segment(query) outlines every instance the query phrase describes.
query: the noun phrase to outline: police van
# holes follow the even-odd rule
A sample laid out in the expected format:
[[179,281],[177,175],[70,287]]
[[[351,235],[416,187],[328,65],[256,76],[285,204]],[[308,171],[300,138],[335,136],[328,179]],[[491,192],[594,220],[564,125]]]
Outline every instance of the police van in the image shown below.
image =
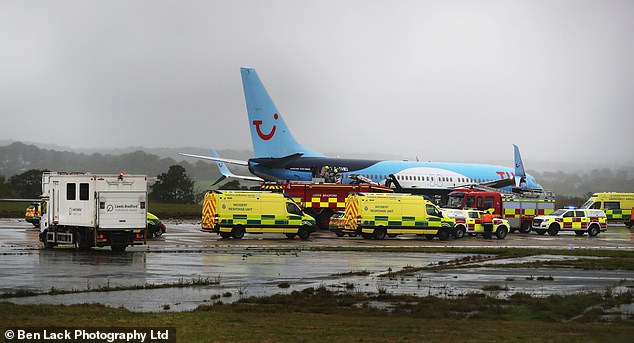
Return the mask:
[[203,204],[201,230],[205,232],[217,233],[223,238],[229,238],[242,239],[245,233],[255,234],[270,233],[283,233],[289,238],[299,237],[303,240],[309,239],[311,232],[316,231],[316,223],[313,218],[305,214],[291,198],[283,194],[258,191],[214,191],[206,193]]
[[634,207],[634,193],[624,193],[606,192],[604,193],[596,193],[591,196],[588,201],[580,207],[584,209],[600,209],[604,211],[608,221],[611,222],[622,222],[630,229],[634,223],[632,221],[632,210]]
[[364,239],[384,239],[386,235],[390,237],[405,234],[423,235],[428,239],[432,239],[437,236],[441,240],[448,240],[454,221],[444,216],[438,207],[421,196],[416,195],[373,193],[350,194],[346,199],[344,217],[345,227],[341,229],[341,234],[352,233],[361,234]]
[[547,233],[552,236],[557,235],[559,231],[574,231],[577,236],[582,236],[587,232],[590,237],[598,236],[599,232],[607,230],[607,220],[606,215],[602,210],[592,209],[560,209],[553,212],[549,215],[535,217],[532,224],[532,229],[540,235]]

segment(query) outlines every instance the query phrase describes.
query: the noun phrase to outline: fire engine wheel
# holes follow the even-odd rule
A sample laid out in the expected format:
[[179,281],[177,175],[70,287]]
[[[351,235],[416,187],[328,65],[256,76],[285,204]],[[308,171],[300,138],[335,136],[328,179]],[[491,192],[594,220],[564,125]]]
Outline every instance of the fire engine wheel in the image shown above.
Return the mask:
[[374,238],[379,240],[383,240],[385,238],[386,234],[386,229],[382,228],[376,228],[374,232]]
[[583,236],[585,232],[583,231],[575,231],[575,234],[578,236]]
[[548,228],[548,230],[547,231],[550,236],[556,236],[558,233],[560,229],[558,224],[551,224]]
[[231,233],[233,238],[236,239],[241,239],[243,238],[245,233],[245,229],[241,226],[237,226],[233,228]]
[[307,226],[303,226],[299,228],[298,232],[298,236],[299,236],[301,240],[308,240],[310,236],[310,231]]
[[528,221],[526,221],[521,224],[521,228],[519,230],[520,233],[524,233],[525,234],[530,232],[531,230],[531,223]]
[[538,235],[545,235],[546,231],[545,229],[537,229],[535,230]]
[[291,233],[287,233],[285,234],[288,239],[294,239],[296,235],[296,234]]
[[496,232],[496,235],[497,239],[505,239],[508,233],[508,229],[506,226],[502,225],[500,226],[499,226]]
[[430,234],[425,234],[424,237],[428,240],[433,240],[435,236],[436,235]]
[[594,237],[598,235],[600,230],[599,229],[599,228],[595,223],[588,228],[588,233],[590,237]]
[[230,232],[221,232],[219,233],[220,235],[223,239],[227,239],[232,237],[232,233]]
[[126,250],[127,246],[125,245],[112,245],[111,248],[112,251],[115,252],[124,252]]
[[466,229],[463,225],[459,225],[455,227],[454,226],[454,230],[453,234],[454,238],[459,239],[464,237],[466,233]]

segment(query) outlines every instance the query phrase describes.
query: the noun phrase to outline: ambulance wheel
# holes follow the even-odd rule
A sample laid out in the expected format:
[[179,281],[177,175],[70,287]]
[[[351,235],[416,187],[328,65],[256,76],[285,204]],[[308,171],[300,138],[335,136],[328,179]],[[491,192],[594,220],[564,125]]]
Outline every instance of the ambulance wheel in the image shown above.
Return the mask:
[[455,227],[454,226],[454,230],[453,234],[454,238],[459,239],[464,237],[466,233],[466,229],[463,225],[459,225]]
[[219,233],[220,235],[223,239],[227,239],[232,237],[232,233],[230,232],[221,232]]
[[243,238],[245,233],[245,229],[241,226],[237,226],[233,228],[231,233],[233,238],[236,239],[241,239]]
[[559,226],[556,224],[551,224],[548,228],[548,230],[547,231],[550,236],[556,236],[558,234],[559,230]]
[[399,235],[395,234],[387,234],[388,237],[393,238],[397,237]]
[[633,225],[633,222],[629,221],[630,222],[625,222],[625,226],[629,229],[631,229]]
[[528,221],[526,221],[521,224],[521,228],[519,230],[520,233],[528,234],[531,230],[531,223]]
[[575,234],[578,236],[583,236],[585,232],[583,231],[575,231]]
[[450,233],[448,228],[444,227],[439,229],[437,234],[439,238],[441,241],[445,241],[449,239],[449,237]]
[[496,237],[501,240],[502,239],[503,239],[507,236],[508,232],[508,228],[506,226],[500,225],[502,226],[499,226],[496,232]]
[[286,233],[286,237],[289,239],[294,239],[296,235],[297,234],[290,233]]
[[435,236],[436,235],[430,234],[425,234],[424,237],[428,240],[433,240]]
[[374,237],[372,236],[374,235],[370,234],[363,233],[361,234],[363,239],[371,239]]
[[127,246],[125,245],[112,245],[111,248],[112,251],[115,252],[124,252],[126,250]]
[[301,240],[308,240],[310,236],[310,232],[308,228],[304,226],[303,226],[299,228],[298,232],[298,236],[299,236]]
[[590,237],[594,237],[598,235],[600,230],[599,229],[599,228],[595,223],[588,228],[588,233]]
[[545,235],[546,231],[545,229],[537,229],[535,230],[538,235]]
[[375,229],[374,234],[374,238],[379,240],[383,240],[385,238],[386,234],[386,230],[382,228],[377,228],[379,229]]

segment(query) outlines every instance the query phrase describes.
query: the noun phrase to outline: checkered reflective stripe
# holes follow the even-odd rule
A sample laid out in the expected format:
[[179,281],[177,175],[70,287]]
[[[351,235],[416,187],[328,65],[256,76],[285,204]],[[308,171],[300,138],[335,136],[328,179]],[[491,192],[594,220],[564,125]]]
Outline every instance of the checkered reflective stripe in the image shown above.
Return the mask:
[[529,209],[531,208],[521,209],[505,208],[504,213],[504,218],[531,218],[537,216],[543,215],[547,215],[555,211],[552,209]]
[[606,214],[608,220],[628,220],[630,219],[632,214],[632,210],[630,209],[616,209],[612,210],[605,210],[605,214]]
[[345,203],[345,207],[344,218],[345,227],[349,229],[357,229],[357,223],[356,219],[358,215],[358,198],[354,195],[349,195],[346,199]]
[[201,226],[206,229],[210,229],[214,227],[214,217],[216,213],[216,205],[217,197],[215,193],[208,192],[205,196],[202,209],[202,217]]

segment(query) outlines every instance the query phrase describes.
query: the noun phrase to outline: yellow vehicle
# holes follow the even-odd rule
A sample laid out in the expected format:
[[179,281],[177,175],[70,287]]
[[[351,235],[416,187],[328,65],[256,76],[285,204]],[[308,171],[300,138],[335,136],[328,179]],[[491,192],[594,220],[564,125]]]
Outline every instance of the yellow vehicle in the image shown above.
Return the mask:
[[303,213],[296,203],[289,197],[279,193],[244,191],[212,191],[205,195],[202,212],[202,231],[217,233],[223,238],[230,238],[241,239],[245,233],[259,234],[266,233],[283,233],[289,238],[293,238],[297,235],[303,240],[307,240],[316,229],[316,223],[313,218]]
[[482,217],[485,212],[477,210],[444,209],[443,212],[450,218],[455,219],[454,234],[455,237],[462,237],[466,233],[471,235],[482,234],[483,237],[487,239],[491,239],[494,233],[498,239],[504,239],[507,235],[509,231],[510,225],[508,220],[499,218],[494,218],[492,231],[485,230],[485,228],[482,222]]
[[400,194],[372,193],[350,194],[346,199],[344,218],[345,227],[340,230],[342,234],[356,233],[367,239],[384,239],[386,235],[392,237],[403,234],[410,234],[423,235],[428,239],[432,239],[436,236],[443,241],[448,239],[454,223],[450,218],[444,217],[438,207],[421,196]]
[[632,210],[634,207],[634,193],[624,193],[606,192],[604,193],[596,193],[591,196],[588,201],[581,206],[582,209],[600,209],[604,211],[609,222],[623,222],[630,229],[634,224],[632,220]]
[[33,202],[26,208],[25,215],[25,221],[31,223],[34,227],[39,227],[40,220],[41,216],[41,203],[39,202]]
[[535,217],[532,224],[532,229],[540,235],[547,233],[552,236],[557,235],[559,231],[574,231],[576,235],[583,236],[586,231],[589,236],[593,237],[598,235],[600,231],[607,231],[607,219],[604,211],[596,209],[559,209],[548,215]]

